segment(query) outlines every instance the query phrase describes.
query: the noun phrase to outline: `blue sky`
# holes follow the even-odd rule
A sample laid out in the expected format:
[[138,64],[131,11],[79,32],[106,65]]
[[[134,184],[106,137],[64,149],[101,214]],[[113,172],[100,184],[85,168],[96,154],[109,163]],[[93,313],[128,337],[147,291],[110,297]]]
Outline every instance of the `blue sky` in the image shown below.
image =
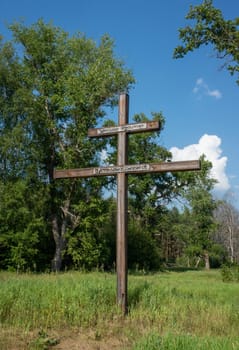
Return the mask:
[[[109,0],[37,0],[1,0],[0,25],[0,33],[7,39],[11,38],[6,26],[14,21],[23,19],[27,25],[37,21],[41,16],[46,22],[51,21],[71,35],[78,31],[98,42],[103,34],[107,33],[115,40],[115,55],[124,61],[126,66],[132,70],[137,82],[130,94],[130,115],[143,112],[150,117],[151,112],[162,112],[166,120],[165,128],[160,137],[161,144],[172,151],[175,159],[192,159],[204,152],[213,163],[213,174],[219,181],[216,192],[218,196],[222,196],[229,191],[233,194],[234,204],[239,206],[239,120],[238,116],[239,98],[239,88],[235,81],[235,77],[230,76],[226,70],[221,69],[222,61],[218,60],[210,47],[202,48],[188,55],[184,59],[176,60],[172,58],[174,48],[180,43],[178,37],[178,29],[188,24],[185,17],[189,10],[190,5],[199,4],[203,1],[189,0],[123,0],[119,1]],[[239,0],[214,0],[214,6],[222,10],[225,19],[233,19],[239,16]]]

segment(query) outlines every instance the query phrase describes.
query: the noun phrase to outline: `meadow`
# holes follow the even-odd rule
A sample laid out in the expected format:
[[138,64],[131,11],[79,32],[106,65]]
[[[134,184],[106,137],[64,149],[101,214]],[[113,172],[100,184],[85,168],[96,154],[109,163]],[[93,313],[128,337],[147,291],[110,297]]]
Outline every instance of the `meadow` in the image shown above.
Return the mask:
[[109,349],[152,350],[156,349],[171,350],[228,350],[239,349],[239,283],[233,282],[223,282],[220,271],[209,271],[163,272],[151,274],[129,274],[129,314],[124,318],[116,305],[116,278],[115,274],[99,272],[88,273],[78,272],[68,272],[60,274],[18,274],[0,271],[0,350],[28,350],[65,349],[70,350],[83,349],[87,350],[92,349],[105,350]]

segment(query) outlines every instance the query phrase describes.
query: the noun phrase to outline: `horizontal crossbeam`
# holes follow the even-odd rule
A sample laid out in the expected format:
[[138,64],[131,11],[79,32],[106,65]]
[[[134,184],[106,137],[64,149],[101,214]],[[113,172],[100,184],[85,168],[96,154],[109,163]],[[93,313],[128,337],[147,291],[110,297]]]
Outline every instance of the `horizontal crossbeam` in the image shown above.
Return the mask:
[[155,130],[159,130],[160,128],[160,122],[158,121],[149,121],[151,122],[146,122],[131,124],[126,124],[121,126],[117,126],[98,128],[94,128],[88,129],[88,136],[91,137],[104,137],[113,135],[124,132],[129,133],[134,133],[145,132]]
[[86,168],[78,169],[58,170],[54,170],[54,179],[65,178],[81,178],[101,176],[110,176],[115,175],[121,173],[131,174],[142,173],[149,173],[172,172],[186,171],[200,170],[200,160],[194,160],[190,161],[165,162],[160,163],[140,164],[116,166]]

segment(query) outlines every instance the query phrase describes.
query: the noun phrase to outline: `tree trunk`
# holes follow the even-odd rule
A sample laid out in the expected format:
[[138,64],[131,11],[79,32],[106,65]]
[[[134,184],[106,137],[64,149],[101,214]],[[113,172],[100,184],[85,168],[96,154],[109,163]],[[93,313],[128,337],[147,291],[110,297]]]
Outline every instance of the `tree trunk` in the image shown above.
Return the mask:
[[61,270],[62,264],[62,256],[63,248],[64,243],[61,236],[60,235],[58,242],[60,243],[56,243],[56,247],[54,257],[52,261],[51,268],[53,273],[54,272],[59,272]]
[[[55,244],[55,251],[54,256],[51,262],[51,268],[52,272],[59,272],[62,267],[62,258],[63,252],[66,247],[65,230],[66,232],[66,221],[63,219],[64,225],[59,218],[59,210],[56,206],[54,202],[56,197],[56,189],[54,185],[54,176],[53,178],[55,159],[55,149],[53,144],[51,150],[51,155],[50,160],[48,165],[48,169],[49,177],[51,185],[50,189],[51,207],[50,220],[52,233]],[[46,109],[50,119],[50,115],[48,110],[48,106],[46,104]],[[56,130],[52,130],[52,134],[54,134]]]
[[61,215],[61,219],[58,218],[57,214],[53,212],[52,217],[51,223],[52,225],[52,232],[55,243],[55,252],[54,257],[52,261],[52,271],[57,272],[61,271],[62,265],[62,258],[65,248],[66,250],[67,244],[66,236],[67,226],[67,222],[71,222],[71,227],[73,231],[76,226],[77,226],[79,218],[69,212],[70,204],[70,200],[71,194],[74,188],[74,184],[72,184],[72,188],[68,199],[65,200],[64,206],[60,208],[62,213]]
[[233,263],[234,261],[234,251],[233,236],[233,230],[231,226],[229,226],[229,244],[230,258],[230,262]]
[[66,246],[66,242],[65,237],[66,236],[62,235],[61,229],[59,225],[58,220],[56,215],[53,215],[52,218],[52,230],[53,236],[55,243],[55,252],[54,257],[52,261],[51,267],[53,272],[58,272],[61,270],[62,264],[62,254]]
[[198,268],[199,264],[201,260],[201,256],[200,255],[197,259],[195,266],[195,268]]
[[204,254],[205,264],[205,268],[206,270],[210,270],[210,265],[209,256],[208,252],[205,252]]

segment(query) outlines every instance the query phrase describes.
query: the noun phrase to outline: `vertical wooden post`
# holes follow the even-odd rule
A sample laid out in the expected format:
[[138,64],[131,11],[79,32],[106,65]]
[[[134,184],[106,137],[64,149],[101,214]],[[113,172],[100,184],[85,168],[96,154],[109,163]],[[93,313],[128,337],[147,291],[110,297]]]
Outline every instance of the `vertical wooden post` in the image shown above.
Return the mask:
[[[126,173],[117,173],[117,222],[116,257],[117,279],[117,303],[121,308],[124,315],[127,313],[127,244],[127,231],[128,201],[127,182],[128,178]],[[117,165],[120,166],[128,164],[128,153],[127,136],[126,132],[118,133],[118,142]],[[118,121],[120,126],[128,124],[129,104],[129,96],[126,94],[121,94],[119,101],[119,112]]]

